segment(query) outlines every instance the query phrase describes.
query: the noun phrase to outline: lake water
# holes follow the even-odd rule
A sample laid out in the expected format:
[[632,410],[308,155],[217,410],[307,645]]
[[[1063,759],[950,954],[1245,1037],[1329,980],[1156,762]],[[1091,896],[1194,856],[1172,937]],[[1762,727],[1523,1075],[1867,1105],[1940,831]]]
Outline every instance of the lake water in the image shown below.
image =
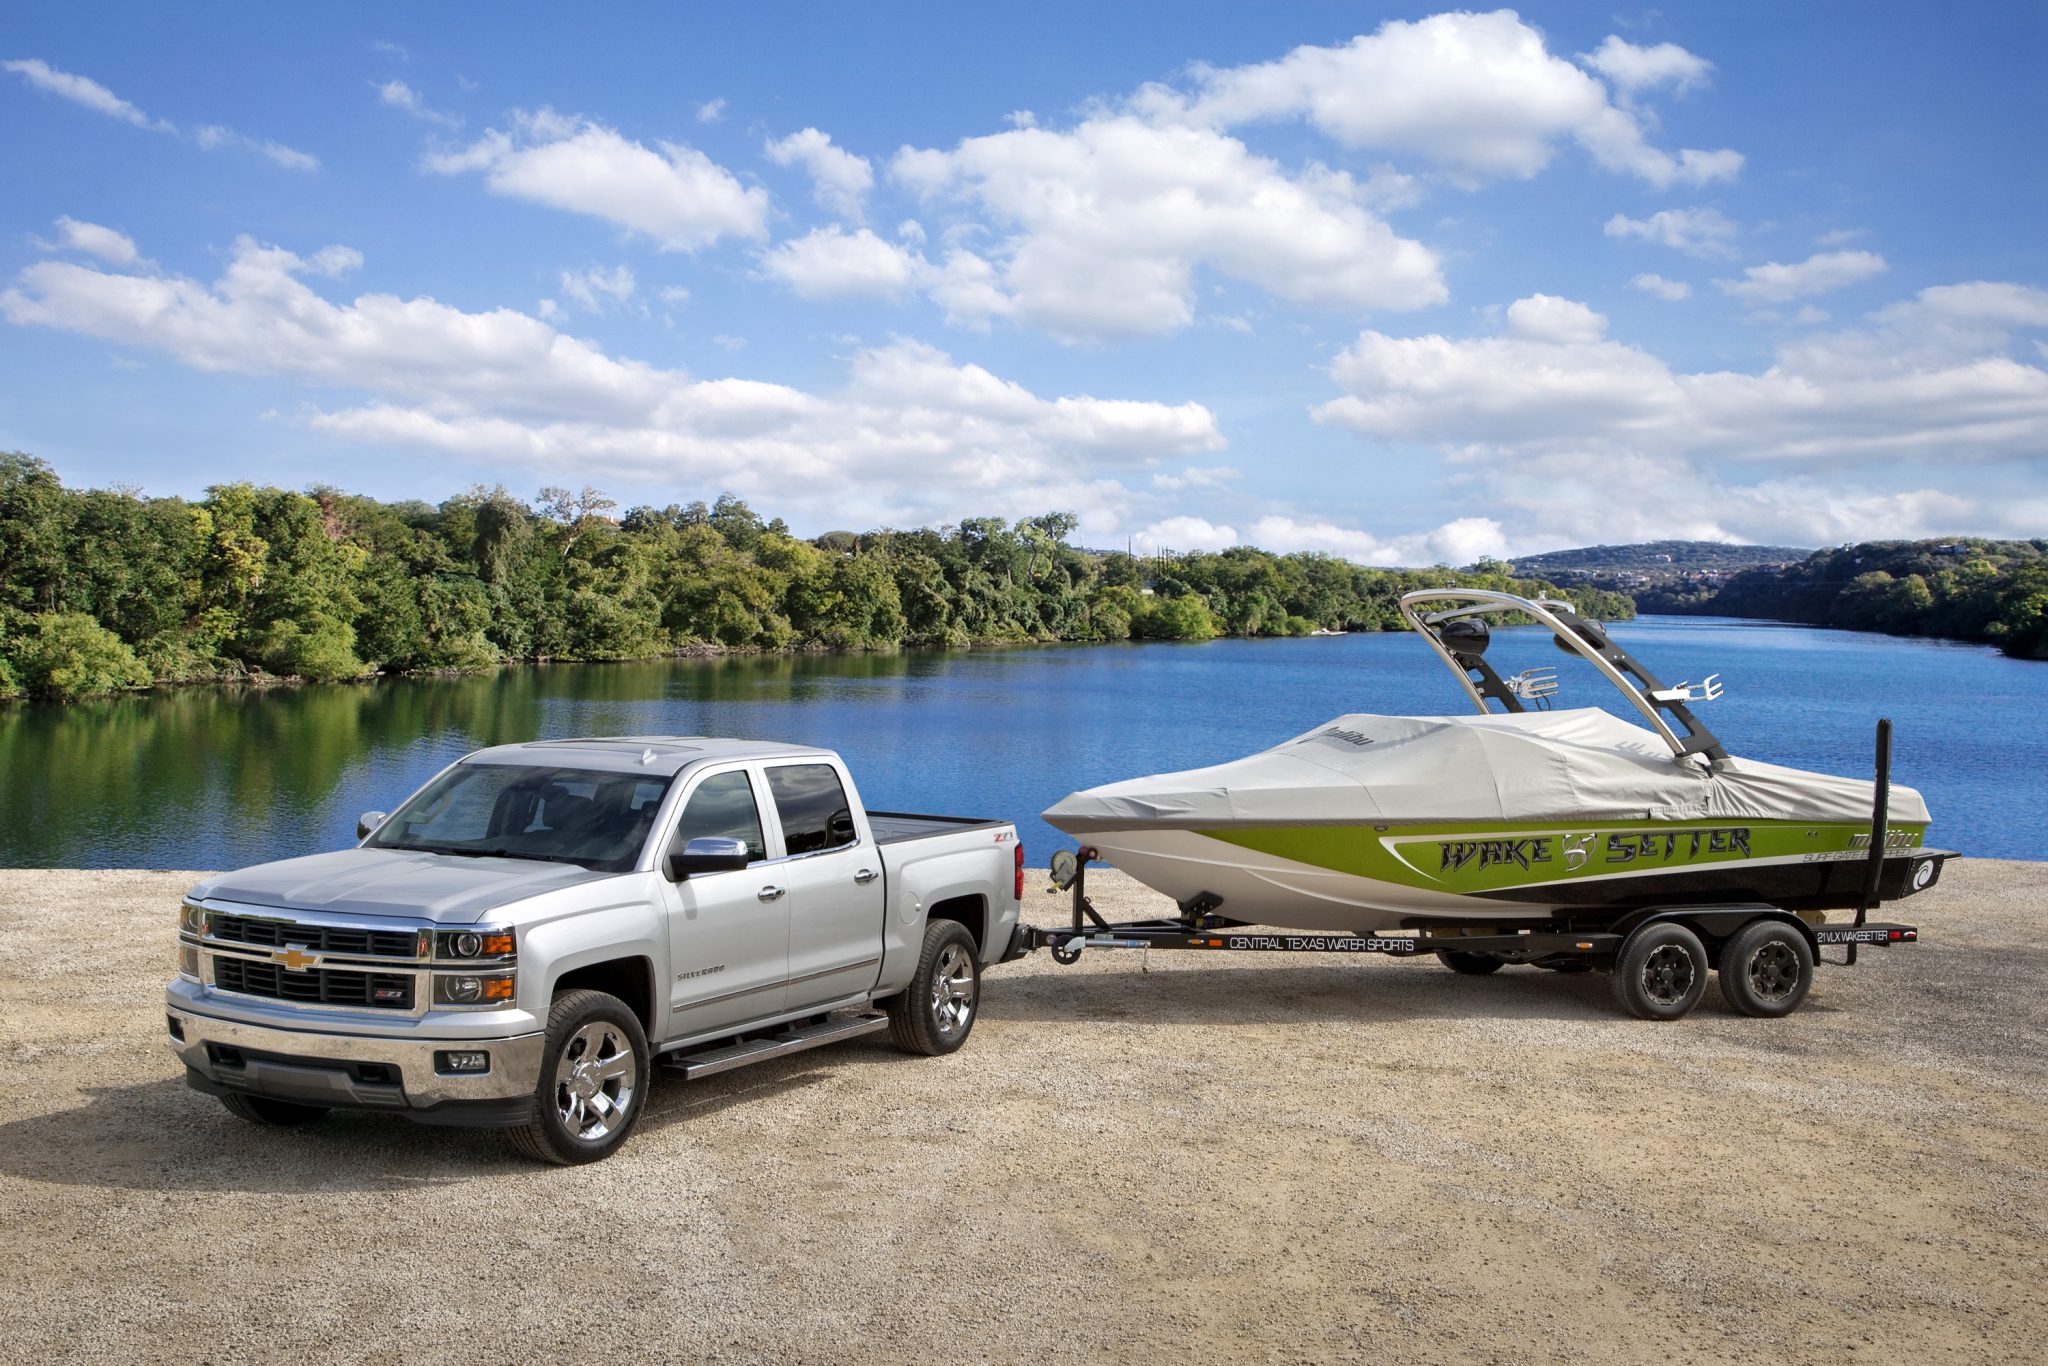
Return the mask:
[[[495,742],[597,734],[707,734],[783,740],[838,748],[847,757],[872,807],[1014,819],[1037,866],[1064,840],[1035,814],[1077,787],[1241,757],[1351,710],[1413,715],[1462,711],[1467,704],[1450,671],[1408,633],[1306,639],[1012,649],[877,656],[815,656],[511,668],[476,677],[244,691],[198,689],[73,705],[0,707],[0,866],[225,868],[347,845],[361,810],[390,808],[450,759]],[[1719,672],[1727,692],[1700,712],[1735,755],[1867,778],[1875,719],[1895,720],[1895,780],[1921,789],[1935,815],[1931,842],[1982,857],[2048,858],[2048,664],[2009,660],[1989,649],[1754,622],[1650,616],[1615,628],[1616,637],[1670,682]],[[1564,705],[1626,705],[1589,667],[1564,660],[1539,630],[1499,631],[1490,656],[1505,674],[1530,664],[1559,664]]]

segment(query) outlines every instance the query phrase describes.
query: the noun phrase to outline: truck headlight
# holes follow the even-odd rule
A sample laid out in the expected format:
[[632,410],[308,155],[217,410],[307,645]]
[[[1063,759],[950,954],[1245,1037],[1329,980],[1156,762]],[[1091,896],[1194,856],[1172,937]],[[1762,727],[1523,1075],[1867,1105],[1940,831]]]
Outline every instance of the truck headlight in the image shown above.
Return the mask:
[[178,974],[183,978],[195,982],[200,981],[200,951],[194,946],[182,944],[179,947]]
[[439,960],[477,961],[512,958],[516,949],[514,932],[508,929],[436,931],[434,955]]
[[489,974],[436,974],[434,980],[434,1000],[437,1005],[479,1007],[509,1005],[514,999],[515,973]]
[[210,913],[203,907],[187,902],[180,905],[180,930],[203,937],[208,933],[210,922]]

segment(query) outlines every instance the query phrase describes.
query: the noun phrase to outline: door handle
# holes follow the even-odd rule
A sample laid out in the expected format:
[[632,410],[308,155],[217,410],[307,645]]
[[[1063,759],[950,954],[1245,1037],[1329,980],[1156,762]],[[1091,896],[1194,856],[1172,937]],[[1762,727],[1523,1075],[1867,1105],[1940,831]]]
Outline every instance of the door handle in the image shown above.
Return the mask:
[[783,896],[785,889],[779,886],[769,885],[762,888],[757,894],[757,899],[763,902],[771,902]]
[[864,885],[873,881],[877,876],[875,870],[862,868],[853,875],[853,879],[856,883]]

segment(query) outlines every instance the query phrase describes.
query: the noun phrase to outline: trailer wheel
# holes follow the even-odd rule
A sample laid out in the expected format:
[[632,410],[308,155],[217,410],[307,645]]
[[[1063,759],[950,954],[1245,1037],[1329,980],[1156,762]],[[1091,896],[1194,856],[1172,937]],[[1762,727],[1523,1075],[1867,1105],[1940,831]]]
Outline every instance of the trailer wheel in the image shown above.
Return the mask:
[[1616,998],[1626,1011],[1643,1020],[1666,1021],[1678,1019],[1691,1011],[1704,994],[1710,969],[1708,955],[1698,936],[1684,926],[1669,922],[1656,922],[1635,931],[1624,944],[1613,975]]
[[1496,955],[1452,950],[1440,950],[1435,953],[1441,963],[1452,971],[1461,975],[1484,976],[1498,971],[1505,966],[1505,961]]
[[1802,1003],[1812,984],[1815,967],[1813,951],[1802,933],[1781,921],[1757,920],[1746,925],[1722,947],[1718,982],[1725,1001],[1738,1012],[1751,1017],[1774,1018],[1788,1015]]
[[891,1039],[903,1051],[925,1056],[937,1056],[954,1052],[966,1042],[978,1009],[979,969],[974,938],[964,925],[952,920],[933,920],[927,924],[917,969],[908,988],[881,1003],[889,1019]]

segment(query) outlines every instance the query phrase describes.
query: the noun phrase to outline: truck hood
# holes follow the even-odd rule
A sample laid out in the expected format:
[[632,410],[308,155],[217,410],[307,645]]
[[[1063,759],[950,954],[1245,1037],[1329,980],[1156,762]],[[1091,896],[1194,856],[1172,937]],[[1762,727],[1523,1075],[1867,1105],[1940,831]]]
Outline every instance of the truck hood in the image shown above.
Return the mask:
[[261,907],[352,915],[411,918],[451,924],[472,924],[499,907],[528,897],[612,876],[570,864],[490,857],[476,858],[402,850],[357,848],[258,865],[205,880],[191,891],[195,897]]

